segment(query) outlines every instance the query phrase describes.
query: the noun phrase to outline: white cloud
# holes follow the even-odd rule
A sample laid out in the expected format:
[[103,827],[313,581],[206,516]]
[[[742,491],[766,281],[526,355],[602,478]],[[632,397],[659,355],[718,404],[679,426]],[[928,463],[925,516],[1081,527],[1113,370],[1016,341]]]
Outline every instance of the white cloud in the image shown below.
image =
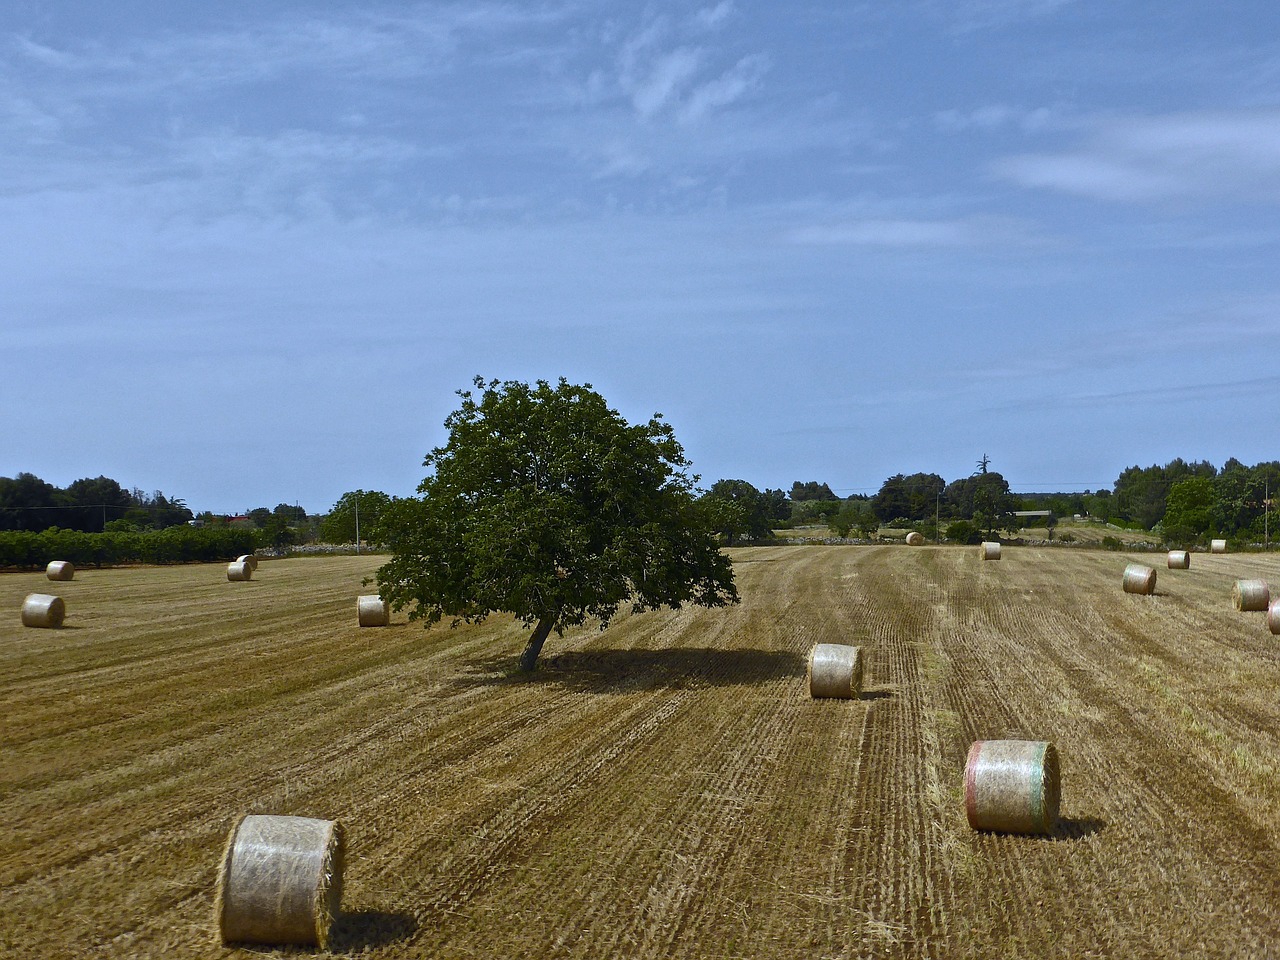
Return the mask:
[[802,244],[871,246],[900,248],[909,247],[952,247],[971,246],[985,241],[990,236],[990,230],[972,221],[958,220],[882,219],[865,219],[835,224],[817,225],[795,229],[788,236],[792,242]]
[[743,58],[719,77],[697,87],[690,95],[681,113],[682,119],[696,120],[716,109],[729,105],[757,87],[768,67],[768,60],[761,55],[752,55]]
[[644,77],[627,82],[633,105],[642,119],[650,118],[669,102],[678,96],[681,90],[694,75],[700,66],[701,55],[698,49],[683,47],[659,56],[649,67]]
[[934,115],[935,126],[945,132],[962,132],[970,130],[990,131],[1010,127],[1015,127],[1029,133],[1044,129],[1052,122],[1053,112],[1045,107],[1031,109],[1012,107],[1002,104],[991,104],[975,108],[966,112],[954,109],[939,112]]
[[703,8],[695,14],[696,21],[701,25],[709,29],[718,27],[731,16],[735,9],[732,0],[724,0],[713,7]]
[[1098,124],[1092,137],[1077,149],[1055,154],[1027,154],[1009,157],[996,164],[997,174],[1022,186],[1055,190],[1103,200],[1142,202],[1179,198],[1213,197],[1270,202],[1280,201],[1280,109],[1193,113],[1110,120]]

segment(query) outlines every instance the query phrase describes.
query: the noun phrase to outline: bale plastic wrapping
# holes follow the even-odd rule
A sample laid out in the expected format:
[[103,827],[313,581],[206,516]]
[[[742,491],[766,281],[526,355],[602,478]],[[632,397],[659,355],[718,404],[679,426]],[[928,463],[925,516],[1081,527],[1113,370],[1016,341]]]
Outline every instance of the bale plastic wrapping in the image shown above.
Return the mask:
[[332,921],[340,909],[344,857],[344,831],[335,821],[290,816],[246,815],[232,828],[220,868],[216,898],[218,927],[223,943],[287,944],[327,948]]
[[358,621],[359,627],[367,627],[388,626],[390,619],[389,603],[376,595],[359,595],[357,605]]
[[1233,604],[1238,611],[1267,611],[1270,601],[1269,585],[1266,581],[1258,579],[1242,579],[1236,581],[1232,589]]
[[248,564],[251,570],[257,571],[256,570],[259,564],[258,558],[253,554],[246,555],[242,555],[236,558],[236,562],[242,562]]
[[1210,552],[1216,554],[1221,554],[1226,553],[1226,539],[1212,539],[1210,546]]
[[980,557],[984,560],[999,560],[1001,557],[1001,544],[998,542],[983,542],[980,547]]
[[1025,834],[1053,834],[1058,824],[1060,796],[1060,774],[1057,754],[1053,743],[1045,741],[1000,740],[981,740],[973,743],[968,754],[964,776],[965,807],[969,826],[976,830]]
[[828,698],[855,699],[860,696],[862,683],[863,663],[861,647],[824,643],[815,645],[811,651],[808,663],[808,679],[811,698]]
[[227,577],[228,581],[236,582],[241,581],[248,581],[252,578],[253,568],[247,561],[232,561],[227,568]]
[[1280,598],[1271,602],[1268,608],[1267,615],[1267,625],[1271,634],[1276,635],[1280,635]]
[[47,566],[46,571],[47,578],[51,581],[69,581],[73,579],[75,571],[74,564],[69,561],[59,561],[55,560],[50,562]]
[[1179,569],[1184,570],[1189,569],[1190,563],[1190,553],[1185,550],[1171,550],[1168,554],[1167,565],[1169,569]]
[[906,535],[905,541],[907,545],[917,546],[925,544],[925,539],[923,535],[915,530]]
[[1155,569],[1141,564],[1132,563],[1126,566],[1123,575],[1123,592],[1146,595],[1154,594],[1157,574]]
[[65,617],[65,603],[59,596],[36,593],[26,596],[22,607],[21,618],[23,625],[27,627],[56,628],[61,626]]

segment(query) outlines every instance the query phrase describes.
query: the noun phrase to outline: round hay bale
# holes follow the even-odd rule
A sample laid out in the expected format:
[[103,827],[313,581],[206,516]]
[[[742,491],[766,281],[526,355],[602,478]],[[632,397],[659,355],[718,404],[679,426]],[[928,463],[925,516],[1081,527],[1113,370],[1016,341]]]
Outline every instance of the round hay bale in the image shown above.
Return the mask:
[[1268,608],[1267,615],[1267,625],[1271,634],[1276,635],[1280,635],[1280,598],[1271,602]]
[[811,698],[832,698],[855,699],[860,696],[862,683],[863,663],[861,647],[825,643],[815,645],[811,651],[808,663],[808,681]]
[[1268,610],[1270,599],[1269,585],[1266,581],[1258,579],[1237,580],[1233,586],[1232,591],[1233,606],[1240,611],[1263,611]]
[[390,609],[389,602],[376,595],[362,595],[358,597],[357,609],[358,615],[358,623],[360,627],[373,627],[389,625],[390,617]]
[[999,560],[1001,557],[1001,544],[998,542],[983,542],[980,547],[980,557],[984,560]]
[[1210,552],[1216,554],[1222,554],[1226,553],[1226,539],[1212,539],[1210,545]]
[[52,581],[69,581],[73,579],[75,571],[74,564],[69,561],[52,561],[47,565],[46,572],[47,578]]
[[331,924],[340,908],[344,859],[344,832],[339,822],[291,816],[246,815],[231,830],[219,871],[216,898],[217,923],[223,943],[291,944],[327,948]]
[[248,564],[251,570],[256,571],[259,564],[258,558],[253,554],[248,554],[246,555],[242,555],[236,558],[236,562],[242,562]]
[[915,530],[907,534],[905,540],[907,545],[917,546],[925,544],[925,539],[923,535]]
[[59,596],[34,593],[24,599],[21,615],[23,625],[27,627],[56,628],[61,626],[65,617],[65,603]]
[[248,581],[252,578],[253,568],[247,561],[232,561],[227,568],[227,579],[232,582],[241,581]]
[[1146,595],[1154,594],[1156,583],[1156,570],[1141,564],[1131,563],[1126,566],[1123,575],[1123,592]]
[[964,776],[965,809],[969,825],[976,830],[1016,833],[1049,834],[1054,832],[1058,823],[1060,795],[1060,774],[1056,750],[1050,741],[981,740],[973,743],[968,754]]
[[1169,569],[1179,569],[1184,570],[1189,569],[1190,563],[1190,555],[1189,551],[1183,550],[1171,550],[1168,554],[1167,564]]

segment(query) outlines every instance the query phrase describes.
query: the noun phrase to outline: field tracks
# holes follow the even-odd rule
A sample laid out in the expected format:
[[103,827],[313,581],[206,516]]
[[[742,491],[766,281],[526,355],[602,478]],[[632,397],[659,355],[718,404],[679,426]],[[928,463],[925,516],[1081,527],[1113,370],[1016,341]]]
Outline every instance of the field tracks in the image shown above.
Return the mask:
[[[221,958],[256,953],[222,948],[211,931],[213,870],[236,815],[263,812],[340,819],[350,839],[344,913],[334,926],[334,953],[405,958],[480,956],[714,958],[1262,956],[1280,939],[1280,650],[1255,615],[1230,610],[1230,586],[1241,572],[1280,583],[1280,558],[1195,555],[1190,571],[1161,571],[1155,596],[1123,594],[1118,575],[1128,557],[1096,551],[1009,548],[999,564],[981,564],[969,550],[881,547],[750,548],[734,551],[742,605],[623,616],[603,634],[589,626],[549,640],[541,669],[529,679],[511,670],[524,632],[509,620],[425,631],[396,614],[390,627],[360,631],[352,608],[375,557],[267,561],[250,584],[228,584],[213,567],[84,571],[68,588],[68,628],[38,632],[0,621],[0,956]],[[960,785],[966,751],[975,738],[1052,739],[1063,759],[1063,825],[1050,839],[975,833],[965,823]],[[810,700],[804,662],[817,642],[862,646],[867,670],[860,700]],[[0,599],[15,610],[37,577],[0,575]]]

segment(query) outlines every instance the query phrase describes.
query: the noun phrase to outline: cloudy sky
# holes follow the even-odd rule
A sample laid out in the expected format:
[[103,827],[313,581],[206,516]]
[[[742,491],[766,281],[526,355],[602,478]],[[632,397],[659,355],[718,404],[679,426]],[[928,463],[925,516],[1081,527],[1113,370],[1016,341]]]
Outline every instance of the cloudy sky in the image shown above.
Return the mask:
[[613,2],[252,2],[5,0],[0,26],[0,476],[27,470],[58,486],[100,474],[222,513],[288,502],[322,513],[347,489],[412,493],[459,390],[474,377],[589,381],[630,421],[663,413],[705,482],[740,477],[762,488],[820,479],[841,493],[874,492],[894,472],[968,476],[984,453],[1018,490],[1101,488],[1129,464],[1236,457],[1248,463],[1280,457],[1280,5],[1271,0],[996,0]]

